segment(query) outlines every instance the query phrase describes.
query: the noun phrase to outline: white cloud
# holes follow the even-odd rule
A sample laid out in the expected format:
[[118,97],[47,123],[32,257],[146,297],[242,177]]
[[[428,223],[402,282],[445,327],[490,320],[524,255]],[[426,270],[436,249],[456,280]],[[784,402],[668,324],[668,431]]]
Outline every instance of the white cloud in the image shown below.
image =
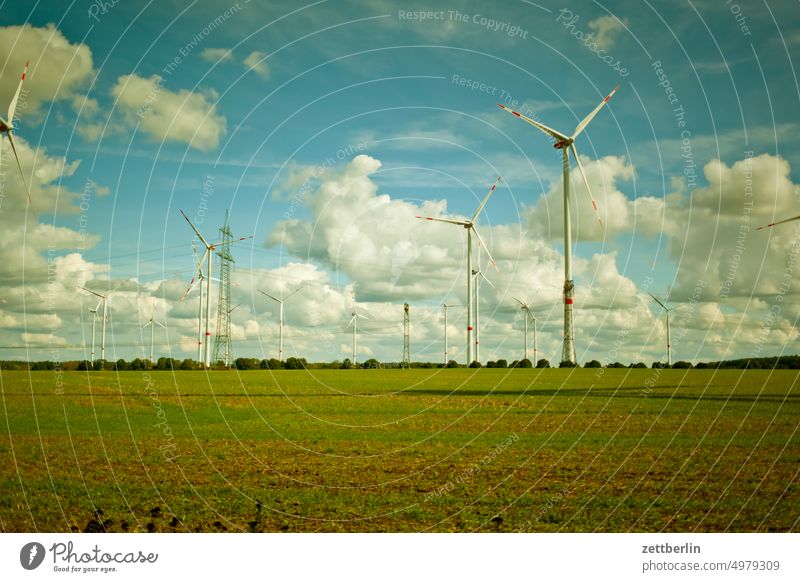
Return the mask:
[[259,51],[253,51],[244,59],[243,63],[248,69],[253,71],[266,80],[269,76],[270,72],[266,58],[267,54]]
[[[699,280],[707,281],[708,285],[703,294],[705,301],[738,297],[774,296],[779,293],[787,267],[792,267],[792,250],[797,240],[797,225],[791,223],[766,231],[755,231],[755,227],[783,218],[797,215],[800,187],[791,181],[789,162],[778,156],[764,154],[734,162],[731,166],[716,160],[707,163],[703,170],[707,185],[695,188],[691,193],[681,190],[667,197],[667,220],[663,228],[669,236],[669,253],[679,267],[677,296],[688,296]],[[797,295],[798,289],[790,288],[789,295]],[[685,188],[685,179],[677,183]]]
[[233,54],[229,48],[209,48],[204,49],[200,54],[201,58],[209,62],[213,63],[232,60]]
[[183,89],[176,93],[164,87],[164,80],[156,75],[146,78],[133,74],[119,77],[112,90],[114,97],[127,125],[133,127],[140,123],[139,128],[157,140],[184,142],[195,149],[206,151],[216,149],[227,130],[226,118],[218,112],[216,103],[218,96],[215,91],[194,92]]
[[627,19],[620,20],[614,16],[604,15],[588,22],[589,28],[595,32],[595,41],[599,48],[604,49],[609,49],[613,47],[620,32],[624,31],[627,24]]
[[[634,168],[623,157],[609,156],[594,161],[581,155],[583,167],[598,209],[603,225],[601,226],[594,211],[583,179],[571,158],[572,168],[570,175],[570,206],[574,239],[588,241],[613,240],[617,235],[627,232],[641,232],[646,235],[654,235],[661,231],[664,212],[664,200],[646,196],[632,201],[617,188],[617,181],[630,182],[634,176]],[[532,206],[523,211],[523,216],[527,218],[530,229],[557,240],[563,237],[563,180],[551,182],[550,190]]]
[[62,100],[74,103],[83,97],[82,91],[88,87],[95,75],[92,53],[88,45],[71,43],[53,23],[39,28],[27,24],[20,26],[10,26],[0,27],[0,54],[6,55],[0,81],[0,102],[7,105],[16,89],[25,64],[29,61],[30,65],[24,87],[25,92],[18,103],[17,115],[21,117],[36,113],[43,103]]

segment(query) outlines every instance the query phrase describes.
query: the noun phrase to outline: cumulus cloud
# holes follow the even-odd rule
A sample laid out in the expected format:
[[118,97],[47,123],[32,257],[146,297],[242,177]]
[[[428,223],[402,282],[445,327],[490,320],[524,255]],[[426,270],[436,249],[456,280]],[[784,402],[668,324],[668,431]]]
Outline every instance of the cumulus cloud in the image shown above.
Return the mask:
[[18,104],[17,115],[22,116],[37,113],[43,103],[62,100],[74,103],[83,96],[83,91],[88,87],[95,75],[92,53],[88,46],[80,43],[71,43],[53,23],[39,28],[27,24],[19,26],[0,26],[0,54],[6,55],[0,83],[0,103],[8,103],[16,89],[26,61],[31,63],[24,87],[25,91]]
[[209,62],[213,63],[232,60],[233,55],[230,49],[226,48],[206,48],[200,53],[201,58]]
[[269,77],[270,70],[266,60],[267,54],[259,51],[253,51],[244,59],[243,63],[248,69],[253,71],[263,78],[265,79]]
[[226,119],[217,109],[218,94],[212,90],[197,92],[185,90],[174,92],[164,87],[164,79],[157,75],[145,78],[132,74],[119,77],[112,91],[127,126],[133,127],[138,123],[141,130],[157,140],[182,142],[198,150],[207,151],[217,148],[222,137],[227,131]]
[[[664,212],[664,201],[647,195],[631,201],[617,186],[618,182],[628,182],[634,178],[634,168],[623,157],[609,156],[594,160],[581,156],[582,163],[603,224],[601,226],[592,207],[586,186],[571,157],[573,167],[570,174],[570,206],[573,236],[577,240],[596,241],[614,238],[621,233],[637,231],[647,235],[654,235],[661,231]],[[556,239],[563,238],[563,180],[552,181],[547,193],[539,198],[535,204],[523,212],[530,229]]]
[[[443,353],[440,344],[443,330],[440,303],[446,301],[455,305],[449,313],[450,354],[463,356],[465,337],[464,304],[466,235],[464,229],[447,223],[420,221],[415,215],[453,218],[444,200],[411,202],[380,193],[374,178],[380,174],[381,161],[364,154],[340,167],[331,169],[303,199],[311,215],[309,219],[291,218],[278,223],[266,241],[268,245],[281,245],[292,255],[322,264],[336,273],[336,278],[352,282],[363,312],[371,318],[363,327],[369,332],[374,353],[384,356],[401,334],[402,302],[411,301],[415,345],[431,357]],[[478,228],[497,262],[497,270],[492,269],[482,249],[476,243],[473,250],[474,266],[484,271],[495,287],[484,284],[481,289],[482,323],[481,341],[486,351],[508,357],[511,349],[515,354],[522,334],[515,296],[530,302],[542,327],[541,347],[547,358],[557,357],[563,312],[563,258],[537,230],[518,224],[490,224],[491,200]],[[655,316],[634,283],[618,271],[615,253],[575,257],[574,266],[581,346],[593,350],[607,342],[614,330],[607,322],[625,322],[629,329],[652,329]],[[632,176],[633,170],[618,158],[590,168],[590,179],[613,181],[610,176]],[[340,321],[349,304],[345,296],[330,313],[330,322]],[[620,349],[618,359],[633,358],[638,353],[629,345]],[[476,192],[475,205],[485,192]],[[506,195],[501,189],[494,196]]]
[[589,28],[595,32],[595,41],[599,48],[604,49],[612,48],[615,43],[620,32],[622,32],[627,24],[626,18],[621,21],[616,17],[608,15],[604,15],[590,21],[588,23]]
[[[678,190],[668,197],[666,232],[669,236],[669,254],[679,267],[677,294],[687,296],[700,279],[709,283],[703,297],[706,301],[757,296],[776,296],[784,284],[786,269],[793,268],[793,249],[798,240],[797,223],[788,223],[767,231],[755,231],[757,226],[796,215],[800,187],[791,181],[789,162],[779,156],[763,154],[736,161],[730,166],[718,160],[709,161],[702,170],[707,184],[688,191],[684,180],[677,181]],[[798,290],[791,288],[788,295],[796,295]]]

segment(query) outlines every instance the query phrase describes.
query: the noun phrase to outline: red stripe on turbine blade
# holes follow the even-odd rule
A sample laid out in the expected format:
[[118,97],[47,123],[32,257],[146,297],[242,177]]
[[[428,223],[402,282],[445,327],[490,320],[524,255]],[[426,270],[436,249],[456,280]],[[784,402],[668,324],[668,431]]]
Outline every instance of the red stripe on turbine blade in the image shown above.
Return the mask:
[[206,332],[205,334],[206,336],[210,336],[211,334],[210,332]]
[[521,116],[518,112],[511,110],[512,114],[513,114],[518,117],[522,117]]
[[472,326],[468,326],[468,331],[472,331],[473,329],[473,327]]
[[573,299],[569,298],[568,298],[566,299],[565,300],[565,304],[572,305],[573,303]]

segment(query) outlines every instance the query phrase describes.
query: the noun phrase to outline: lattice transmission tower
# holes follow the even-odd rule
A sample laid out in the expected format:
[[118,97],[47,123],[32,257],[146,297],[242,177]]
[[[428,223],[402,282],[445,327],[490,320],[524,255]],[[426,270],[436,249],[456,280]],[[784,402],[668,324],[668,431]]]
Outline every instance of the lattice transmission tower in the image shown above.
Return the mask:
[[230,296],[231,270],[234,260],[230,252],[230,246],[233,240],[233,236],[229,227],[228,213],[226,209],[224,226],[220,230],[222,240],[218,247],[217,255],[220,257],[219,286],[216,333],[213,354],[213,362],[222,361],[226,367],[230,367],[232,356],[232,347],[230,323]]

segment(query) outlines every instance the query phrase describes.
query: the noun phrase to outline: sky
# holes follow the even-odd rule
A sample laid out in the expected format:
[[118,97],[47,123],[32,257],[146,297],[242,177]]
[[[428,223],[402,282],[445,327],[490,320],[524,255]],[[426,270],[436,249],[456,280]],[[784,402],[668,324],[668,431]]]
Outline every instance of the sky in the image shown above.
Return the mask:
[[[31,195],[30,205],[6,136],[0,152],[0,359],[76,360],[90,357],[94,298],[79,287],[109,293],[106,359],[145,357],[150,351],[150,317],[166,325],[154,332],[155,356],[196,357],[198,288],[181,300],[195,272],[200,243],[178,210],[183,210],[209,241],[217,241],[226,209],[236,242],[231,290],[233,357],[278,357],[278,305],[257,290],[278,296],[303,288],[285,303],[284,355],[326,362],[351,357],[353,301],[360,314],[357,358],[396,362],[402,358],[403,303],[410,303],[412,360],[431,361],[466,358],[466,232],[455,225],[418,220],[417,215],[459,220],[471,216],[498,176],[503,177],[476,224],[485,245],[472,248],[489,283],[480,284],[480,360],[522,358],[524,319],[515,297],[529,304],[537,322],[537,355],[558,363],[562,347],[564,262],[562,158],[546,134],[496,107],[500,103],[568,135],[619,84],[618,91],[575,142],[603,224],[596,220],[586,187],[573,164],[570,182],[575,292],[575,340],[578,362],[651,362],[666,359],[666,318],[650,292],[670,307],[673,360],[696,361],[798,353],[800,221],[757,232],[757,226],[800,214],[799,87],[795,63],[800,52],[800,21],[794,1],[570,2],[507,0],[501,3],[331,0],[308,3],[213,0],[147,2],[74,0],[0,4],[0,111],[10,102],[26,61],[30,64],[15,118],[15,143]],[[448,303],[448,346],[444,347],[443,303]]]

